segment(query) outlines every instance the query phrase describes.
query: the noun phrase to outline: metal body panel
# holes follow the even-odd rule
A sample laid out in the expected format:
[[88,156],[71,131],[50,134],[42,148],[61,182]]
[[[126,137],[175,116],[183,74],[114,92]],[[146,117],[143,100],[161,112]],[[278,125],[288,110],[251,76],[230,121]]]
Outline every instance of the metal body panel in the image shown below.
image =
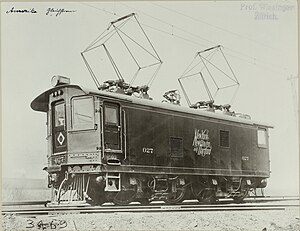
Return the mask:
[[206,111],[204,110],[192,109],[187,107],[183,107],[176,105],[165,103],[157,102],[152,100],[148,100],[126,95],[102,91],[97,91],[83,88],[81,89],[88,94],[102,95],[100,96],[106,97],[117,101],[126,103],[127,102],[131,103],[134,105],[148,106],[154,110],[167,109],[169,113],[178,112],[182,112],[188,116],[199,115],[206,118],[212,118],[230,122],[236,122],[240,124],[259,125],[264,127],[273,128],[274,126],[270,124],[251,120],[233,116],[227,115],[222,113]]
[[[250,120],[222,114],[177,106],[165,103],[159,103],[144,99],[140,99],[116,93],[100,92],[85,90],[75,85],[63,85],[44,92],[31,103],[32,108],[39,111],[48,112],[48,141],[49,153],[53,154],[53,143],[51,123],[52,105],[55,101],[64,100],[66,115],[66,135],[67,149],[66,153],[58,153],[54,155],[48,155],[49,161],[49,168],[54,169],[61,165],[77,165],[94,164],[103,166],[94,170],[102,173],[107,171],[158,174],[209,175],[270,177],[269,153],[268,144],[264,147],[258,147],[257,128],[269,129],[271,125],[255,122]],[[73,130],[72,125],[72,98],[87,95],[93,97],[94,101],[95,127],[87,130]],[[118,121],[114,125],[106,126],[104,108],[106,104],[118,105]],[[107,158],[114,158],[120,160],[119,166],[105,165]],[[60,96],[53,96],[54,92],[63,90],[64,94]],[[107,139],[114,143],[107,144]]]
[[[53,168],[57,168],[57,166],[69,164],[78,164],[101,163],[101,132],[102,126],[100,122],[100,110],[94,112],[94,124],[92,128],[86,129],[74,129],[72,126],[72,101],[74,98],[79,99],[82,97],[86,97],[86,94],[77,86],[64,85],[50,89],[43,93],[34,100],[31,105],[33,109],[42,111],[47,110],[45,106],[47,101],[48,115],[47,127],[48,133],[47,137],[48,147],[48,167]],[[50,106],[62,101],[64,102],[65,112],[65,129],[57,131],[57,136],[53,137],[53,106]],[[58,139],[59,132],[61,132],[64,138],[64,142],[66,142],[67,150],[61,150],[64,151],[59,153],[60,149],[55,148],[55,145],[59,146]],[[90,96],[93,100],[93,109],[100,109],[100,101],[96,98]],[[59,96],[53,96],[56,91],[61,91],[64,93]]]
[[[195,175],[199,176],[203,175],[214,176],[230,176],[251,177],[255,177],[266,178],[268,174],[268,171],[250,171],[252,170],[244,171],[237,170],[219,169],[196,168],[176,167],[154,166],[131,165],[115,166],[109,165],[103,164],[105,165],[101,165],[101,172],[127,173],[139,174],[162,175],[168,174],[173,175]],[[100,172],[98,170],[94,172]]]
[[[207,121],[207,119],[199,117],[196,119],[187,118],[179,113],[174,113],[170,115],[158,110],[150,110],[141,109],[139,105],[127,107],[123,105],[125,111],[127,116],[127,145],[129,156],[129,164],[135,165],[152,166],[162,166],[207,169],[207,174],[211,173],[211,170],[218,171],[222,169],[226,169],[226,174],[233,175],[246,175],[250,172],[255,175],[258,172],[263,172],[265,177],[269,177],[269,165],[268,160],[269,158],[268,149],[264,148],[258,148],[257,143],[256,134],[257,130],[256,126],[233,124],[229,125],[220,121]],[[204,155],[198,154],[194,151],[193,142],[195,138],[195,129],[202,131],[206,130],[209,137],[209,142],[211,149],[210,154]],[[176,137],[182,139],[183,153],[182,157],[172,157],[170,150],[170,137]],[[224,147],[220,146],[220,130],[229,131],[230,147]]]

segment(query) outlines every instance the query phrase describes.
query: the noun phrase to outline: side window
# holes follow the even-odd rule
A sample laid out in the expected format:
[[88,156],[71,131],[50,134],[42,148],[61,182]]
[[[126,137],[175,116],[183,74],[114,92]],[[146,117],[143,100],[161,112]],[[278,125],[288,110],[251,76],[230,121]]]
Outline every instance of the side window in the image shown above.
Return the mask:
[[72,98],[72,127],[75,131],[76,130],[94,129],[95,124],[94,119],[94,102],[92,97],[80,97],[76,98]]
[[230,148],[228,147],[230,147],[229,132],[230,131],[220,130],[220,147]]
[[257,137],[258,147],[267,147],[267,130],[263,128],[258,128],[257,133]]
[[118,123],[118,117],[117,113],[118,113],[117,107],[112,106],[108,105],[106,105],[105,108],[105,123],[108,124],[117,125]]

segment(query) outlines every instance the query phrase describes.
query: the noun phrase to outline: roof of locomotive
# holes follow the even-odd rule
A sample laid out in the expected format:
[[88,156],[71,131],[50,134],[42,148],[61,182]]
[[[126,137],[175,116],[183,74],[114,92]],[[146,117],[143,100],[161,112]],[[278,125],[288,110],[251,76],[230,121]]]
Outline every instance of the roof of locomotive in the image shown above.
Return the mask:
[[53,92],[65,87],[72,88],[72,87],[75,88],[79,89],[85,92],[80,86],[76,85],[71,85],[63,84],[65,85],[60,85],[49,89],[39,95],[32,101],[30,105],[32,109],[36,111],[47,112],[48,110],[49,99],[49,95]]
[[50,89],[44,92],[34,99],[31,103],[31,108],[37,111],[48,112],[49,95],[53,92],[59,89],[67,87],[70,88],[76,88],[82,90],[86,94],[93,94],[100,95],[134,104],[147,106],[174,111],[187,113],[195,115],[199,115],[205,117],[234,122],[239,123],[251,125],[255,125],[273,128],[274,126],[270,124],[266,123],[259,122],[248,119],[238,117],[219,113],[211,112],[212,111],[199,110],[172,104],[168,103],[164,103],[151,100],[138,98],[139,97],[130,96],[123,94],[103,91],[97,90],[93,90],[81,87],[77,85],[61,85]]

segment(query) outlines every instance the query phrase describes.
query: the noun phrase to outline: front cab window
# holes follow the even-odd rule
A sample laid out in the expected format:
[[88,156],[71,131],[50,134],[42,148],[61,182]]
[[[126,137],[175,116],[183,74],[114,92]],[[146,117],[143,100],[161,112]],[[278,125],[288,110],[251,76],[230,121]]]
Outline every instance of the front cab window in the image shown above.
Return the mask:
[[53,124],[52,128],[53,134],[53,142],[52,140],[53,148],[53,153],[58,153],[62,152],[67,151],[67,143],[66,124],[66,120],[65,105],[64,101],[59,101],[52,104],[52,112],[53,110],[52,118]]
[[72,128],[75,130],[81,130],[94,129],[95,125],[94,112],[94,102],[92,97],[79,97],[77,98],[73,98],[72,101]]
[[60,102],[54,106],[55,115],[54,116],[55,124],[54,122],[55,126],[56,127],[64,126],[65,124],[65,108],[63,102]]

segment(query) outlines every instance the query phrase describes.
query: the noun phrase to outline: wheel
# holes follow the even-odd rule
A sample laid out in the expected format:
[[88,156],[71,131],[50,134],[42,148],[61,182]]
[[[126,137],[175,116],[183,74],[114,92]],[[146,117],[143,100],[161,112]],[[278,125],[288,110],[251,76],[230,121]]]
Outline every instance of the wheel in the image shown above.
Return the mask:
[[239,196],[233,198],[235,204],[236,203],[238,204],[243,203],[244,198],[242,197],[237,197]]
[[165,200],[166,203],[169,204],[176,204],[181,202],[185,199],[184,198],[186,192],[186,188],[185,186],[181,186],[180,184],[180,186],[176,184],[176,191],[174,192],[170,192],[167,196]]
[[101,205],[106,202],[106,198],[105,193],[103,189],[103,187],[100,187],[96,184],[91,184],[88,191],[88,196],[90,197],[90,201],[88,198],[86,202],[94,206],[99,205]]
[[243,203],[245,198],[249,195],[248,194],[249,190],[244,190],[246,191],[241,192],[241,194],[237,196],[233,197],[234,202],[240,204],[238,203]]
[[150,204],[150,202],[148,198],[140,198],[136,200],[142,205],[146,205],[145,206]]
[[90,198],[86,200],[86,202],[92,205],[101,205],[107,201],[106,194],[106,192],[104,192],[104,188],[105,186],[104,184],[100,184],[96,183],[96,181],[95,177],[91,177],[89,180],[89,184],[87,192],[87,196]]
[[115,203],[117,205],[127,205],[133,201],[135,200],[137,192],[136,187],[133,187],[129,188],[122,188],[120,192],[115,193],[115,196],[113,198],[113,203]]
[[191,186],[191,190],[193,194],[198,201],[202,203],[208,203],[212,204],[217,202],[216,195],[215,197],[215,192],[213,189],[206,187],[200,183],[198,182],[194,182]]
[[117,205],[127,205],[132,202],[136,199],[137,191],[137,185],[131,185],[130,183],[130,179],[129,175],[125,174],[123,174],[121,179],[121,191],[117,192],[115,192],[111,194],[113,203],[114,203]]

